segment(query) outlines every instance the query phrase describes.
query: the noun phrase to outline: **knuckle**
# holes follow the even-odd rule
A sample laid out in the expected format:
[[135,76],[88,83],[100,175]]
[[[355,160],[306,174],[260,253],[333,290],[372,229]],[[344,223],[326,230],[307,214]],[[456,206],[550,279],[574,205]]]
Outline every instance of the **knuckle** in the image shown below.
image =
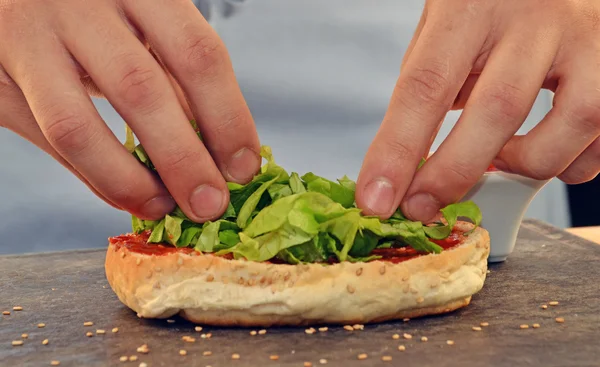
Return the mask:
[[464,187],[469,186],[476,182],[479,177],[477,174],[468,164],[456,160],[446,165],[445,164],[441,170],[439,177],[444,177],[447,179],[444,181],[452,181],[452,187]]
[[247,130],[247,126],[250,121],[248,114],[243,111],[239,110],[231,113],[223,117],[217,125],[215,129],[215,133],[219,135],[223,134],[225,135],[238,134],[243,131]]
[[549,159],[539,159],[527,157],[524,157],[523,162],[524,172],[522,173],[526,176],[536,180],[548,180],[553,178],[560,174],[560,169],[556,167],[553,161]]
[[198,158],[198,156],[191,150],[180,147],[174,147],[171,151],[167,153],[165,160],[165,166],[168,171],[173,172],[189,172],[190,167],[194,165]]
[[499,118],[503,120],[518,122],[526,116],[528,108],[528,99],[523,89],[516,85],[508,82],[501,81],[483,88],[479,97],[481,106],[488,111],[492,118]]
[[43,125],[44,133],[49,142],[59,153],[63,153],[69,155],[77,155],[90,146],[90,142],[94,139],[94,135],[90,126],[81,115],[62,109],[57,112],[48,114],[45,119],[47,122]]
[[179,60],[181,72],[192,74],[202,74],[212,70],[224,61],[226,55],[223,44],[216,36],[212,34],[200,36],[196,33],[185,37],[180,47],[182,56]]
[[[135,206],[134,203],[140,201],[136,196],[136,191],[134,186],[129,184],[119,185],[116,189],[106,194],[109,199],[114,202],[124,207],[128,207]],[[131,180],[132,183],[135,180]]]
[[136,109],[147,110],[154,110],[158,107],[158,103],[162,100],[162,94],[158,85],[159,74],[150,68],[141,65],[137,63],[130,62],[122,68],[117,84],[117,89],[116,93],[118,98],[124,102],[128,106]]
[[409,162],[419,155],[419,150],[416,144],[408,143],[407,141],[398,139],[388,139],[383,144],[383,150],[387,153],[380,156],[388,158],[385,158],[391,160],[390,165],[395,167],[400,162]]
[[583,95],[575,101],[573,101],[567,113],[567,117],[565,123],[574,130],[586,134],[600,132],[600,93],[596,94],[590,94],[583,96]]
[[422,66],[416,67],[405,75],[404,78],[400,78],[397,88],[406,90],[416,99],[420,102],[428,104],[439,103],[451,103],[453,98],[449,98],[450,72],[450,68],[447,62],[439,61],[431,61]]

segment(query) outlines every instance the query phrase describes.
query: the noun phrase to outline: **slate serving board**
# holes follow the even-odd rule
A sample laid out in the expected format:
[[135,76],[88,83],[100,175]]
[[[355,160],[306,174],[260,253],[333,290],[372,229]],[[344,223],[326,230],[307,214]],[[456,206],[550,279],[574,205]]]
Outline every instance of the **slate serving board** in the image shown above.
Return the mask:
[[[0,311],[9,310],[12,314],[0,316],[0,366],[49,366],[52,360],[60,360],[60,366],[138,366],[143,362],[150,366],[303,366],[305,361],[321,367],[320,359],[327,359],[327,366],[556,366],[600,366],[600,246],[586,241],[539,222],[528,220],[522,225],[516,250],[505,263],[492,265],[484,289],[474,297],[471,306],[448,315],[365,326],[365,330],[349,332],[339,327],[329,327],[328,331],[307,335],[302,328],[270,328],[265,335],[249,336],[250,329],[233,329],[205,327],[202,332],[196,332],[193,325],[176,317],[174,324],[161,320],[142,320],[120,303],[108,285],[103,270],[104,250],[76,251],[0,257]],[[21,339],[21,333],[28,333],[23,346],[13,347],[11,341]],[[119,362],[120,356],[138,355],[136,362]],[[151,351],[147,354],[136,353],[136,348],[146,343]],[[391,338],[394,333],[414,335],[411,340]],[[86,337],[85,332],[106,329],[106,334]],[[472,331],[481,321],[490,323],[481,331]],[[196,342],[188,343],[181,340],[184,335],[195,336]],[[540,305],[559,300],[559,305],[541,309]],[[211,339],[201,339],[200,334],[212,332]],[[84,328],[84,321],[94,321],[94,326]],[[367,360],[357,360],[360,353],[368,354]],[[392,362],[382,361],[381,356],[392,356]],[[564,317],[565,323],[556,323],[555,317]],[[12,306],[23,306],[23,311],[13,311]],[[241,356],[239,360],[230,359],[235,352]],[[180,348],[188,351],[186,356],[179,355]],[[404,352],[397,349],[400,344],[407,346]],[[529,324],[529,329],[520,329],[520,324]],[[532,323],[540,323],[540,328],[531,328]],[[203,356],[204,351],[212,351],[212,356]],[[420,336],[427,336],[428,342],[421,342]],[[42,345],[42,339],[49,339],[49,345]],[[46,323],[44,328],[37,328],[37,323]],[[453,340],[455,345],[447,345],[446,340]],[[277,355],[279,360],[271,360],[270,355]],[[120,328],[116,334],[110,331],[115,327]]]

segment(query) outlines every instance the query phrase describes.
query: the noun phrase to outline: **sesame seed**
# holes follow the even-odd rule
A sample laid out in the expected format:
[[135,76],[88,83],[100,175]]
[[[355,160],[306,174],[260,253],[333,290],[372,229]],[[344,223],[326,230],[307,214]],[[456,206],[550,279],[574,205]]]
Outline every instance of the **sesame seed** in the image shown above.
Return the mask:
[[274,360],[274,361],[279,359],[279,356],[277,355],[272,355],[268,358],[270,358],[270,360]]
[[360,324],[355,324],[352,326],[354,330],[364,330],[364,325]]
[[101,335],[105,334],[107,332],[103,329],[97,329],[96,332],[96,334]]
[[212,352],[210,351],[204,351],[203,354],[203,356],[211,356],[212,354]]
[[196,332],[200,332],[204,329],[200,326],[195,326],[195,330]]
[[487,322],[483,322],[479,324],[481,325],[479,326],[485,327],[489,326],[489,323]]
[[20,336],[24,339],[27,339],[28,338],[28,334],[26,333],[24,333]]
[[343,328],[348,331],[352,331],[354,330],[352,326],[348,325],[345,325]]
[[22,311],[23,309],[24,308],[20,306],[17,306],[13,307],[13,310],[16,311]]
[[355,291],[355,287],[351,285],[347,285],[347,289],[348,293],[353,294]]
[[424,298],[422,297],[418,297],[416,301],[417,303],[421,303],[424,302]]
[[356,275],[359,276],[362,274],[363,270],[363,268],[359,268],[356,272]]
[[94,324],[93,322],[89,321],[86,322],[85,321],[83,325],[86,326],[93,326]]
[[240,355],[236,353],[234,353],[233,355],[232,353],[231,359],[235,360],[239,360],[240,359]]
[[399,345],[398,348],[399,351],[405,351],[406,349],[407,348],[403,345]]
[[381,357],[382,361],[387,362],[392,361],[392,356],[383,356]]
[[12,346],[21,346],[25,343],[21,340],[15,340],[17,341],[12,341]]
[[144,344],[139,347],[138,347],[136,351],[139,353],[147,354],[149,351],[147,344]]
[[321,364],[327,364],[327,359],[320,359],[319,362]]
[[122,356],[118,359],[122,362],[126,362],[128,359],[128,357],[126,356]]
[[267,330],[263,329],[261,330],[259,330],[258,333],[260,335],[265,335],[267,332]]
[[148,366],[147,363],[143,362],[142,361],[139,365],[139,367],[147,367]]
[[208,275],[206,280],[208,281],[206,282],[212,282],[214,280],[214,276],[212,275]]
[[548,306],[544,304],[545,305],[541,305],[542,310],[543,309],[547,309],[548,307]]
[[404,317],[403,322],[407,322],[411,319],[409,318],[405,318]]
[[474,331],[482,331],[482,328],[477,326],[473,326],[472,329]]
[[364,360],[368,358],[368,355],[366,353],[362,353],[357,356],[358,360]]
[[167,319],[167,321],[166,319],[167,323],[175,323],[175,320],[171,319]]
[[41,323],[37,324],[37,327],[40,328],[44,328],[45,326],[45,324],[44,323]]
[[88,337],[93,337],[94,334],[91,332],[87,332],[86,335]]
[[54,360],[49,363],[53,366],[56,366],[60,365],[60,361]]
[[116,327],[112,329],[112,333],[116,333],[120,330],[118,329],[120,328]]
[[385,274],[386,270],[386,268],[387,267],[383,266],[379,269],[379,273],[382,275]]
[[564,323],[564,321],[565,321],[563,317],[559,317],[555,318],[555,321],[558,323]]
[[313,328],[308,328],[310,329],[306,329],[305,332],[305,333],[310,335],[314,333],[315,332]]
[[2,314],[5,315],[10,315],[10,311],[3,311]]
[[548,303],[550,306],[555,306],[559,304],[559,302],[557,301],[552,301]]
[[520,329],[528,329],[529,327],[530,326],[526,324],[522,324],[521,326],[520,324]]
[[137,361],[138,357],[135,355],[133,355],[129,357],[129,361]]
[[428,340],[429,339],[425,336],[422,336],[421,339],[422,342],[427,342]]
[[328,327],[320,327],[318,330],[321,332],[325,332],[328,331]]
[[48,339],[44,339],[42,342],[43,345],[47,345],[49,342],[49,340]]
[[137,258],[136,261],[136,265],[140,265],[141,263],[141,258]]
[[531,326],[534,328],[538,328],[541,326],[539,325],[541,324],[535,323]]
[[250,335],[253,336],[257,335],[257,331],[253,330],[251,332],[250,330]]
[[412,339],[412,335],[407,333],[404,333],[403,336],[405,339]]
[[181,349],[180,351],[179,349],[179,353],[182,357],[183,356],[187,355],[187,351],[183,349]]
[[312,363],[310,362],[304,362],[303,366],[306,367],[312,367]]
[[452,340],[447,340],[446,343],[448,345],[454,345],[454,341]]
[[400,339],[400,335],[398,334],[393,334],[392,337],[392,339],[396,340]]

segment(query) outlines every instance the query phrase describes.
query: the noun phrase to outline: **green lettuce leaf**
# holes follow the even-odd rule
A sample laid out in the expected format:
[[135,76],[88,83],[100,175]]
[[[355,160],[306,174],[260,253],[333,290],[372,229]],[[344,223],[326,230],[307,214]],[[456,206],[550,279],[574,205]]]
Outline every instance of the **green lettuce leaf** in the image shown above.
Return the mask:
[[262,183],[259,188],[250,195],[244,203],[240,209],[238,213],[238,217],[236,223],[241,228],[245,228],[250,222],[251,216],[253,212],[257,207],[260,201],[262,196],[268,188],[278,180],[280,176],[276,176],[276,177],[269,181]]
[[219,235],[220,221],[214,222],[206,222],[203,226],[202,231],[196,244],[195,249],[202,252],[213,252],[215,247],[219,245],[220,243]]
[[187,247],[196,242],[198,237],[202,230],[200,227],[192,226],[190,226],[183,230],[183,231],[178,241],[176,246],[179,247]]
[[354,199],[355,191],[348,187],[351,187],[347,178],[343,181],[344,185],[326,179],[315,175],[312,173],[308,173],[302,176],[302,180],[307,183],[307,190],[313,192],[318,192],[327,196],[344,207],[349,208],[354,205]]
[[169,243],[176,246],[182,233],[182,229],[181,227],[184,219],[176,216],[166,215],[165,220],[165,231],[166,233],[165,240]]
[[124,146],[127,150],[129,153],[133,153],[135,149],[135,139],[134,134],[129,125],[125,124],[126,136],[126,140],[124,144]]
[[163,236],[165,227],[165,223],[166,219],[161,219],[163,220],[159,221],[153,229],[148,240],[149,243],[159,243],[163,241]]
[[[450,205],[441,210],[446,222],[431,226],[408,220],[399,209],[387,220],[363,216],[354,201],[356,183],[345,175],[336,182],[308,173],[300,177],[295,171],[290,174],[276,163],[270,147],[262,147],[260,154],[266,161],[260,172],[246,185],[227,183],[230,194],[230,201],[226,211],[219,220],[202,224],[193,221],[178,207],[159,221],[142,220],[132,215],[132,230],[136,233],[151,230],[149,243],[167,243],[179,247],[193,247],[199,251],[220,254],[233,253],[235,258],[244,258],[251,261],[264,261],[277,258],[291,264],[308,263],[326,263],[331,260],[355,262],[371,261],[381,257],[372,255],[373,249],[409,246],[423,253],[440,253],[442,248],[430,240],[447,238],[459,218],[467,218],[478,226],[481,221],[481,212],[473,202],[467,202]],[[151,170],[155,168],[143,147],[135,144],[135,136],[126,126],[127,137],[125,146],[139,161]],[[191,120],[192,126],[200,138],[199,127]],[[423,167],[424,158],[418,168]]]
[[449,236],[459,217],[467,218],[475,224],[478,227],[482,219],[482,213],[476,204],[472,200],[458,203],[451,204],[440,210],[441,211],[447,224],[443,225],[424,227],[424,231],[430,238],[437,239],[443,239]]
[[290,176],[289,184],[292,192],[294,194],[302,193],[306,192],[306,189],[301,179],[297,173],[293,172]]

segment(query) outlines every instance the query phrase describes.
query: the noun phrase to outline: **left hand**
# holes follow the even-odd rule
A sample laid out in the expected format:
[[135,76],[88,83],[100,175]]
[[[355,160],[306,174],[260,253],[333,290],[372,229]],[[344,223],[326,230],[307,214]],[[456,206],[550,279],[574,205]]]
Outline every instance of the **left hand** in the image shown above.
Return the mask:
[[[552,0],[515,0],[493,1],[459,0],[428,0],[418,27],[404,57],[402,69],[381,127],[366,156],[357,185],[357,204],[368,214],[389,217],[400,204],[404,214],[415,220],[427,221],[436,215],[441,207],[460,200],[478,180],[492,161],[499,169],[538,179],[547,179],[557,176],[566,183],[581,183],[593,179],[600,170],[600,1]],[[514,136],[526,118],[541,88],[549,89],[556,92],[553,108],[536,127],[524,136]],[[464,107],[464,111],[453,130],[438,150],[416,174],[416,168],[421,158],[427,155],[439,127],[449,109]]]

